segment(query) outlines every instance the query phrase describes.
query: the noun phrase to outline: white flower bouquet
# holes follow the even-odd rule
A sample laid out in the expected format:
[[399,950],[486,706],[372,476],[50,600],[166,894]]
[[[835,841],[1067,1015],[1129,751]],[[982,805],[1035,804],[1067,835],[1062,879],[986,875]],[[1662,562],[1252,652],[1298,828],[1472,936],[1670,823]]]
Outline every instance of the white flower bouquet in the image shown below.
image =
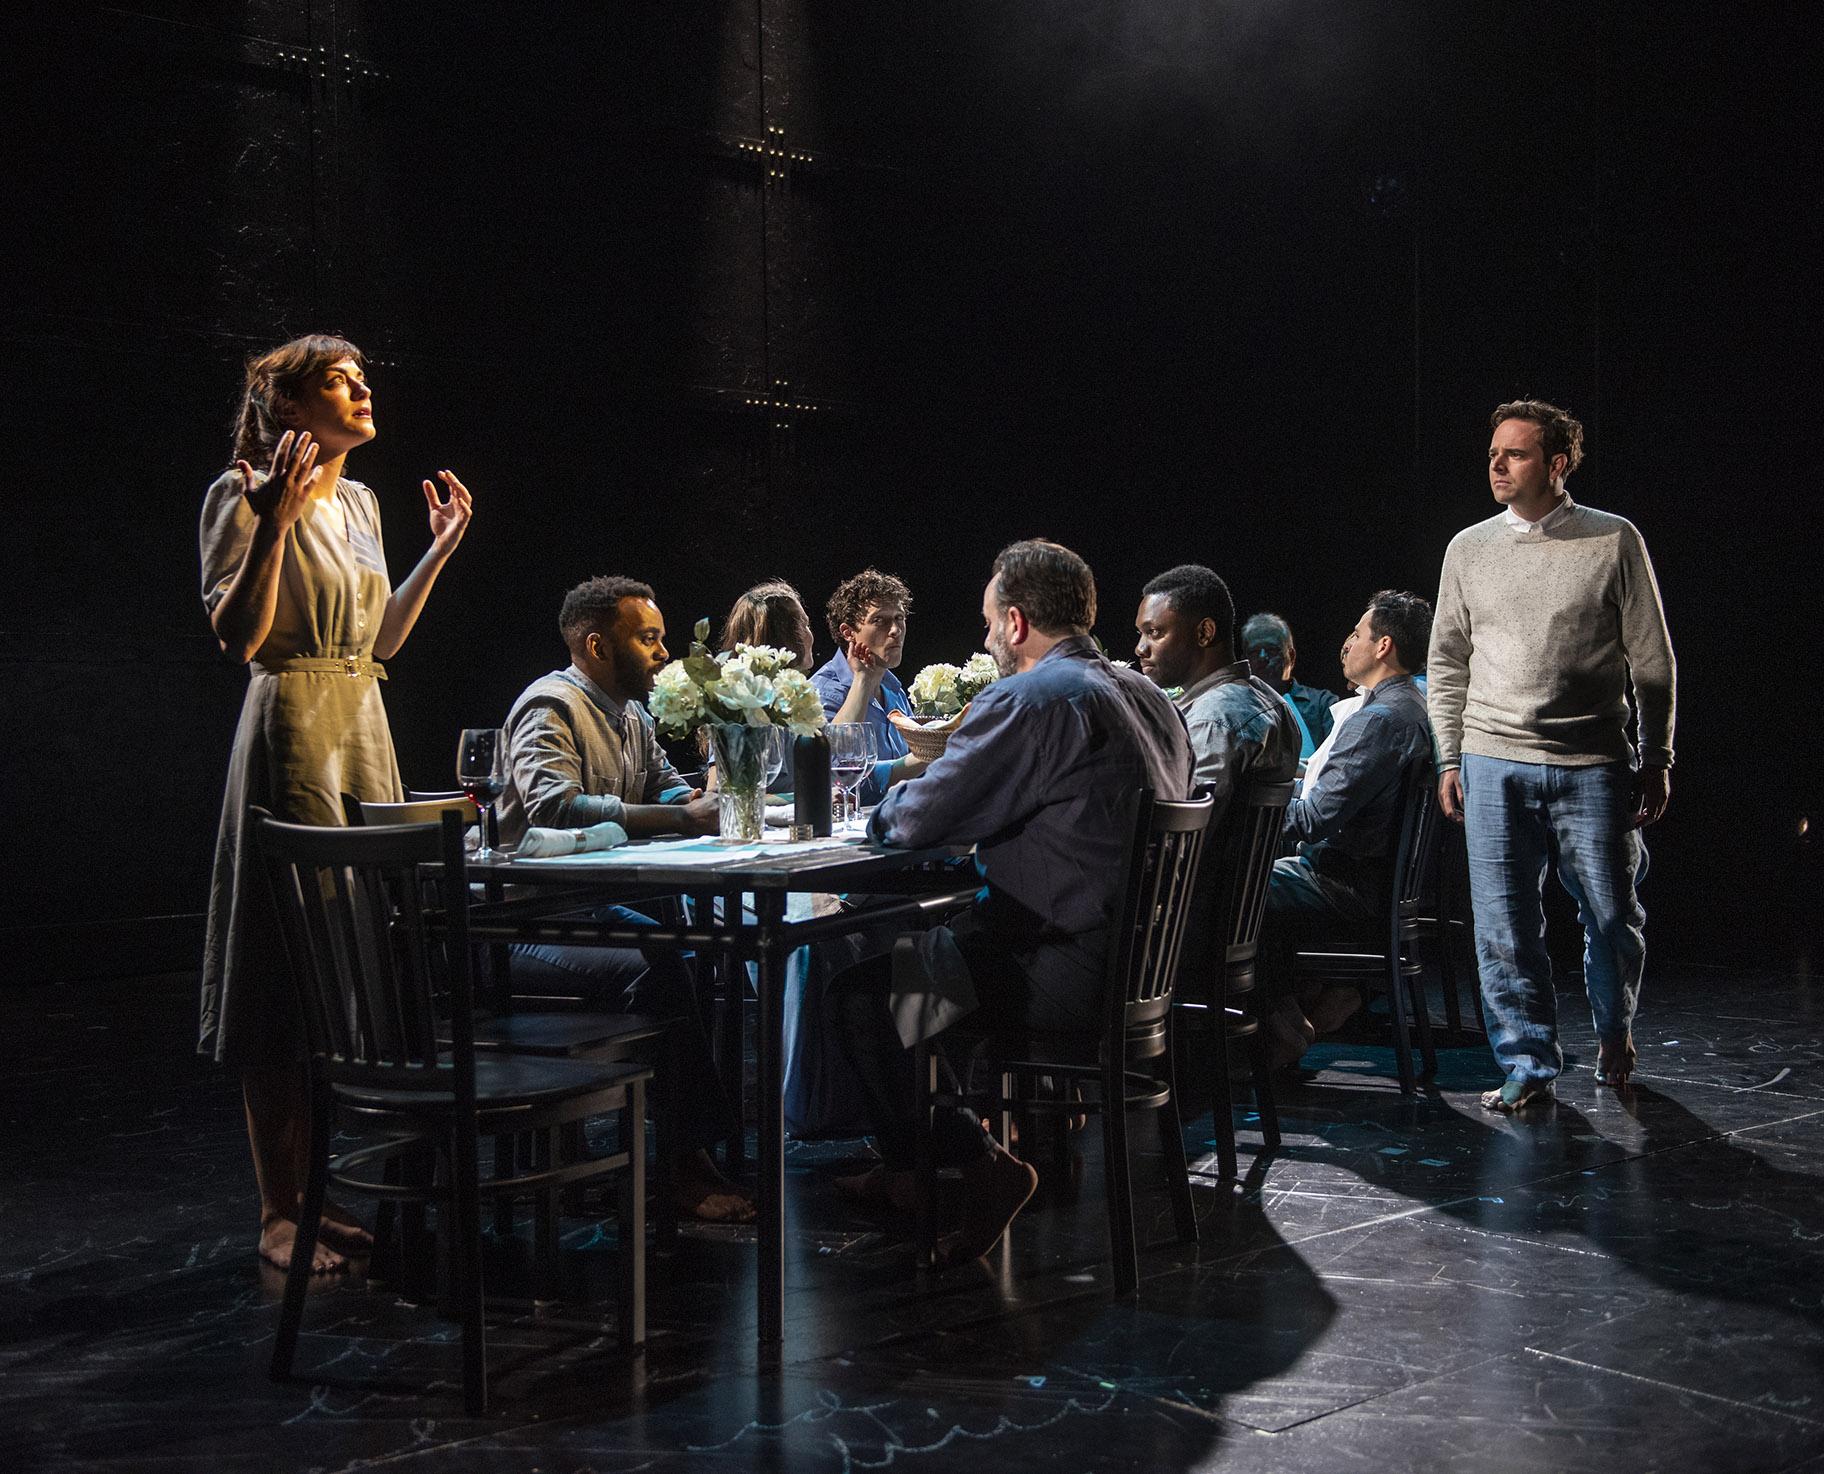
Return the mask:
[[682,738],[701,728],[718,726],[783,727],[795,736],[810,735],[823,727],[825,719],[821,701],[806,675],[792,668],[796,654],[772,646],[740,644],[732,651],[712,655],[707,648],[708,620],[697,622],[688,655],[665,666],[658,674],[648,706],[657,726],[668,738]]
[[970,702],[1000,675],[992,656],[980,651],[961,666],[937,662],[922,669],[907,689],[917,720],[895,711],[889,718],[905,739],[912,754],[927,763],[942,753],[950,733],[957,728]]
[[792,668],[796,654],[772,646],[739,644],[731,651],[713,655],[707,650],[708,620],[697,622],[688,656],[665,665],[656,678],[649,707],[659,731],[677,739],[706,728],[716,766],[720,832],[725,841],[751,843],[764,837],[764,792],[769,766],[777,772],[784,754],[772,745],[790,736],[811,736],[826,724],[821,700],[806,675]]

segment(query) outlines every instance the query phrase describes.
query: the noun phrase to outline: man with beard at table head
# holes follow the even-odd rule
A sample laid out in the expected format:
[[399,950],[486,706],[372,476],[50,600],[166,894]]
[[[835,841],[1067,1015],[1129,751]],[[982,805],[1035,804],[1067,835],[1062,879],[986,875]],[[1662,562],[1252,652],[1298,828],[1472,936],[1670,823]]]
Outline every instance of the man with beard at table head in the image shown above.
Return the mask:
[[[618,824],[631,836],[715,833],[717,826],[716,800],[686,786],[658,746],[652,718],[643,704],[666,661],[665,626],[651,587],[627,577],[592,578],[566,594],[558,623],[572,663],[533,682],[516,698],[507,717],[508,777],[499,820],[504,845],[517,844],[529,827],[580,829],[606,823]],[[511,947],[511,976],[521,992],[580,996],[597,1009],[675,1018],[671,1065],[683,1073],[678,1135],[687,1149],[673,1167],[675,1208],[704,1221],[751,1221],[753,1204],[720,1176],[706,1150],[732,1131],[733,1113],[722,1088],[685,960],[674,953],[624,948],[518,942]],[[645,914],[611,905],[596,912],[597,919],[647,923]]]
[[[1003,677],[975,698],[964,721],[923,775],[893,787],[871,818],[869,833],[881,843],[910,847],[974,845],[983,887],[976,903],[948,927],[937,928],[920,942],[938,995],[977,1005],[964,1024],[969,1032],[1027,1029],[1096,1031],[1102,1027],[1107,954],[1138,792],[1149,787],[1159,799],[1182,800],[1189,792],[1193,757],[1183,723],[1168,700],[1144,675],[1110,664],[1089,634],[1097,610],[1094,577],[1080,556],[1055,543],[1030,539],[1003,549],[983,596],[985,643]],[[837,977],[829,993],[830,1023],[860,1078],[883,1166],[846,1185],[851,1194],[892,1206],[908,1206],[919,1129],[913,1066],[891,1011],[891,959],[878,957]],[[940,1111],[931,1126],[935,1162],[963,1169],[964,1226],[938,1242],[939,1265],[959,1264],[991,1250],[1037,1185],[1037,1173],[993,1142],[967,1108]]]
[[1219,825],[1234,792],[1249,779],[1268,783],[1289,781],[1296,775],[1302,736],[1292,711],[1273,688],[1251,674],[1249,663],[1235,658],[1234,607],[1226,582],[1203,565],[1180,565],[1157,576],[1146,585],[1136,617],[1136,658],[1143,673],[1168,692],[1184,717],[1196,761],[1192,785],[1213,797],[1212,830]]

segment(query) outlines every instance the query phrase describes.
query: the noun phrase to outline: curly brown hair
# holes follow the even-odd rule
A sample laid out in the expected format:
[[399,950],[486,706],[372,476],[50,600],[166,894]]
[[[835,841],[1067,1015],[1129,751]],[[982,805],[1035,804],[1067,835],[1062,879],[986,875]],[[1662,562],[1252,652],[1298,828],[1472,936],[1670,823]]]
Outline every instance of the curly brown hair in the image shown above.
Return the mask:
[[826,620],[832,638],[840,648],[845,642],[840,628],[844,624],[859,627],[870,609],[878,607],[896,607],[909,616],[912,600],[908,586],[898,578],[871,567],[842,582],[831,595],[826,607]]
[[234,422],[232,460],[244,460],[261,470],[286,429],[279,415],[279,399],[298,399],[316,374],[338,362],[351,360],[365,371],[365,356],[353,343],[334,335],[312,333],[250,358],[246,366],[243,398]]
[[1567,458],[1566,476],[1575,471],[1583,460],[1583,425],[1566,411],[1545,401],[1533,399],[1523,399],[1499,405],[1492,413],[1490,419],[1491,431],[1507,420],[1525,420],[1540,426],[1542,447],[1548,464],[1555,457],[1561,454]]

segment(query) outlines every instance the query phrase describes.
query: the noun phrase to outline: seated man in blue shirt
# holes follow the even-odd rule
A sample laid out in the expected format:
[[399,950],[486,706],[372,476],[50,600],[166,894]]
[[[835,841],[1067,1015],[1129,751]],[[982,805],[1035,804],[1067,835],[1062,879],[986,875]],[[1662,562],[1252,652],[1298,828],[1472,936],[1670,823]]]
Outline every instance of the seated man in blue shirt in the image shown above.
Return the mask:
[[1285,837],[1298,841],[1297,854],[1277,861],[1269,881],[1262,951],[1279,1000],[1269,1023],[1278,1066],[1293,1064],[1319,1033],[1336,1029],[1361,1003],[1354,986],[1329,988],[1295,999],[1290,988],[1292,955],[1328,933],[1358,929],[1384,913],[1393,881],[1392,867],[1400,829],[1401,778],[1414,757],[1433,751],[1425,699],[1413,676],[1424,668],[1430,637],[1432,606],[1418,594],[1388,590],[1378,592],[1342,646],[1343,674],[1362,691],[1362,706],[1343,724],[1316,784],[1286,810]]
[[[975,699],[964,721],[923,775],[892,790],[871,818],[870,834],[882,843],[912,847],[974,844],[983,887],[975,906],[933,937],[934,985],[977,1000],[969,1030],[1098,1030],[1102,1025],[1107,953],[1137,792],[1150,787],[1160,798],[1181,799],[1189,793],[1192,756],[1182,721],[1164,695],[1140,673],[1111,665],[1088,635],[1097,611],[1094,579],[1081,557],[1054,543],[1026,540],[1003,549],[983,598],[986,643],[1004,677]],[[831,1024],[862,1084],[883,1167],[852,1185],[862,1196],[904,1206],[919,1132],[912,1061],[892,1017],[890,959],[867,961],[836,979],[829,996]],[[938,1243],[940,1264],[960,1263],[989,1252],[1037,1185],[1035,1171],[994,1144],[967,1109],[941,1113],[931,1126],[935,1160],[964,1170],[964,1226]]]
[[1301,740],[1298,724],[1289,706],[1234,653],[1234,606],[1226,582],[1203,565],[1181,565],[1155,577],[1145,586],[1136,619],[1136,658],[1143,673],[1168,692],[1184,717],[1195,756],[1193,786],[1213,797],[1212,831],[1220,824],[1234,792],[1249,780],[1271,783],[1290,781],[1297,773]]
[[902,662],[911,598],[907,585],[896,577],[870,568],[840,584],[827,603],[827,624],[837,647],[836,654],[810,677],[831,723],[865,723],[874,732],[878,762],[858,791],[862,805],[877,804],[892,784],[923,771],[924,764],[912,756],[903,737],[888,717],[893,710],[912,715],[911,704],[894,670]]

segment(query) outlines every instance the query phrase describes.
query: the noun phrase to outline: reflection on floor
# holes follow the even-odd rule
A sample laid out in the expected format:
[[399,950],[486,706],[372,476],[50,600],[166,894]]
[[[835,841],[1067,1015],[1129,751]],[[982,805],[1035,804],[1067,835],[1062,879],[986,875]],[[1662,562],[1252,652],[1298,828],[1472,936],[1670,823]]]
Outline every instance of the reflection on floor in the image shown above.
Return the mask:
[[[639,1383],[609,1347],[534,1324],[494,1336],[495,1415],[461,1417],[454,1327],[355,1277],[324,1288],[309,1308],[297,1384],[266,1380],[277,1289],[255,1268],[251,1180],[234,1090],[188,1054],[193,1002],[184,978],[3,995],[5,1164],[0,1181],[0,1468],[45,1469],[597,1470],[943,1468],[1401,1470],[1824,1469],[1824,1037],[1818,996],[1806,977],[1690,967],[1655,970],[1632,1095],[1597,1090],[1586,1010],[1566,994],[1570,1064],[1555,1109],[1523,1123],[1485,1115],[1474,1096],[1493,1079],[1484,1047],[1445,1049],[1437,1092],[1409,1103],[1391,1087],[1391,1053],[1371,1037],[1314,1051],[1314,1074],[1287,1094],[1285,1150],[1239,1186],[1214,1183],[1206,1117],[1189,1130],[1202,1159],[1203,1246],[1149,1251],[1137,1302],[1110,1297],[1095,1132],[1069,1171],[1053,1171],[1001,1259],[915,1286],[905,1245],[826,1191],[855,1146],[805,1146],[792,1151],[787,1347],[776,1365],[755,1365],[749,1245],[742,1231],[695,1231],[653,1265],[653,1342]],[[1167,1237],[1164,1196],[1142,1188],[1156,1237]],[[588,1259],[590,1231],[576,1224],[567,1242]]]

